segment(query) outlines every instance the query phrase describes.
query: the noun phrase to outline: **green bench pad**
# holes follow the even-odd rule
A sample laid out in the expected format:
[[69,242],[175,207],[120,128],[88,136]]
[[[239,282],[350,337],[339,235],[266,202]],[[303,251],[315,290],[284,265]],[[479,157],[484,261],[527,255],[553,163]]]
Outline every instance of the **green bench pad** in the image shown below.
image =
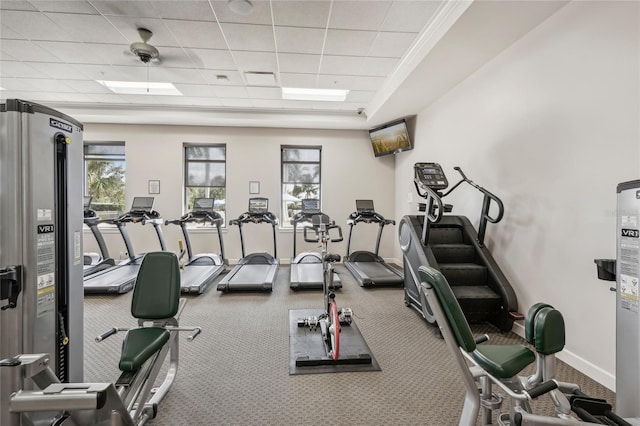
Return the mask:
[[120,370],[124,372],[130,372],[138,370],[146,360],[162,348],[163,345],[169,340],[170,332],[164,328],[156,327],[146,327],[142,328],[136,328],[129,331],[124,339],[119,366]]
[[524,346],[516,344],[510,345],[478,345],[471,355],[478,365],[490,374],[498,378],[510,378],[515,376],[527,366],[535,361],[535,356],[532,351]]

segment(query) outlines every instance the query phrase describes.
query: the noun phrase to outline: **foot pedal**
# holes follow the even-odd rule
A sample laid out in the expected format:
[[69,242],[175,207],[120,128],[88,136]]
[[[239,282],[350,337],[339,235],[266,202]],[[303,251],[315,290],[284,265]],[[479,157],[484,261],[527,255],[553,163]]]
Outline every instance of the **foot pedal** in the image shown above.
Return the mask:
[[340,308],[339,313],[338,311],[339,321],[341,325],[350,325],[352,321],[352,310],[349,308]]
[[131,372],[122,372],[115,384],[117,386],[122,386],[127,387],[131,385],[137,374],[138,370]]

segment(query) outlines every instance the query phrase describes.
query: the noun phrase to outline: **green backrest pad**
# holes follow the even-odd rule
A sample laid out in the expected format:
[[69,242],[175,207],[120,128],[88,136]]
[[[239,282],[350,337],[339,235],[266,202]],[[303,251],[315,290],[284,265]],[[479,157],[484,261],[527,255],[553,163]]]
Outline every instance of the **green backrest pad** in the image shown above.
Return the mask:
[[180,273],[178,260],[175,254],[170,252],[150,252],[145,255],[137,276],[132,299],[131,312],[135,318],[153,320],[171,318],[176,314],[179,306],[180,288]]
[[454,294],[442,273],[435,269],[427,266],[419,266],[419,272],[420,280],[432,286],[435,290],[441,305],[458,344],[462,348],[467,352],[471,352],[475,350],[476,346],[475,340],[465,317]]
[[536,317],[540,310],[546,307],[553,307],[545,303],[536,303],[529,309],[525,318],[525,338],[528,343],[535,346],[535,321]]
[[420,266],[419,271],[420,279],[433,287],[458,344],[462,349],[470,353],[474,360],[491,375],[500,378],[509,378],[516,375],[535,360],[535,355],[527,348],[522,345],[476,345],[472,332],[455,296],[444,276],[436,269],[426,266]]
[[559,311],[549,307],[545,307],[537,314],[535,322],[535,348],[537,352],[546,355],[554,354],[563,350],[565,343],[565,327],[563,317]]

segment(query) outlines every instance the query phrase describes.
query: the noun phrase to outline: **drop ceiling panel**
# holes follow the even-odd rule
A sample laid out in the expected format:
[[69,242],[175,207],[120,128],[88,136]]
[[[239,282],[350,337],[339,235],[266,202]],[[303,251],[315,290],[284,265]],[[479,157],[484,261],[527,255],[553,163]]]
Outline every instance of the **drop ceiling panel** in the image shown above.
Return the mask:
[[220,25],[231,50],[256,51],[266,51],[270,52],[275,51],[275,47],[272,26],[262,25],[239,24],[231,23],[222,23]]
[[233,58],[228,50],[216,49],[218,50],[208,49],[201,49],[192,48],[186,49],[186,53],[197,68],[203,69],[226,70],[232,70],[236,68]]
[[316,88],[317,75],[313,74],[287,73],[280,73],[280,81],[282,87],[288,87],[311,88]]
[[119,0],[91,0],[92,5],[96,7],[101,14],[106,15],[120,16],[160,18],[160,15],[153,4],[156,2],[140,0],[133,1]]
[[164,20],[165,24],[176,38],[181,47],[187,47],[217,49],[226,49],[227,47],[219,27],[217,23],[213,22],[202,22],[171,20]]
[[370,31],[355,31],[331,29],[327,33],[325,48],[324,53],[330,55],[363,56],[367,56],[372,45],[376,37],[376,32]]
[[92,94],[113,94],[109,89],[93,80],[62,80],[64,84],[65,84],[75,91],[79,93]]
[[73,93],[76,91],[60,81],[49,79],[6,78],[2,80],[2,87],[9,90],[35,92],[50,92]]
[[[121,66],[99,65],[74,65],[77,69],[79,71],[86,75],[89,79],[94,80],[119,81],[147,81],[147,70],[146,66]],[[153,76],[150,77],[152,80]]]
[[374,31],[378,31],[383,22],[392,2],[388,1],[336,1],[332,3],[332,10],[331,17],[329,21],[329,28],[334,29],[363,30]]
[[[201,70],[200,73],[204,79],[206,84],[225,86],[240,86],[244,84],[244,81],[241,76],[239,72],[235,71],[223,70]],[[219,78],[219,76],[226,76],[228,79]]]
[[320,65],[321,55],[298,54],[284,53],[278,53],[278,60],[281,72],[294,73],[317,73]]
[[281,27],[276,27],[275,30],[278,52],[295,53],[321,54],[324,41],[325,30],[321,29],[311,28]]
[[18,1],[12,0],[3,0],[0,4],[0,10],[17,10],[32,11],[36,11],[37,9],[27,2],[23,0]]
[[204,0],[190,0],[187,8],[184,1],[171,1],[163,0],[161,1],[155,1],[151,2],[157,12],[162,18],[182,20],[201,21],[215,21],[215,15],[208,1]]
[[373,97],[376,91],[367,91],[355,90],[351,90],[347,96],[346,101],[352,103],[356,103],[369,102]]
[[278,70],[277,59],[275,53],[271,52],[257,52],[235,51],[233,55],[239,70],[244,71],[271,72],[276,73]]
[[327,24],[331,2],[325,1],[299,1],[278,0],[280,1],[272,1],[275,26],[284,26],[318,28],[325,29]]
[[[154,67],[149,67],[149,81],[179,83],[183,83],[206,84],[204,78],[198,70],[187,68]],[[145,78],[139,81],[146,81]]]
[[54,1],[48,0],[37,1],[31,0],[28,2],[38,10],[44,12],[59,12],[64,13],[87,14],[98,14],[98,11],[87,1],[74,0],[70,1],[66,0],[58,0]]
[[1,35],[3,41],[9,39],[15,39],[26,40],[26,38],[21,34],[20,34],[9,27],[3,24],[1,25],[0,26],[0,37]]
[[2,78],[12,77],[29,79],[30,78],[47,78],[48,76],[44,73],[40,72],[36,70],[28,64],[20,62],[12,61],[6,61],[2,60],[0,63],[0,67]]
[[422,31],[428,21],[424,17],[432,17],[442,6],[447,0],[436,1],[432,0],[430,1],[399,1],[393,2],[383,23],[379,30],[387,32],[410,32],[417,33]]
[[254,24],[265,25],[270,26],[272,22],[270,6],[268,1],[252,1],[253,7],[252,13],[248,15],[240,15],[235,13],[228,8],[226,0],[216,0],[211,2],[212,5],[219,22],[224,23],[231,23]]
[[333,74],[354,75],[358,75],[362,70],[365,59],[364,57],[344,56],[326,55],[322,57],[322,61],[320,71],[323,74]]
[[185,96],[192,97],[217,97],[216,89],[212,86],[207,85],[185,84],[179,84],[175,84],[176,88]]
[[88,95],[75,93],[66,93],[63,95],[59,93],[53,92],[47,92],[39,91],[37,92],[24,92],[30,96],[24,96],[24,98],[40,103],[53,102],[60,102],[63,98],[65,102],[88,103],[93,103],[94,99],[92,95]]
[[67,79],[72,80],[87,80],[87,76],[73,66],[67,64],[61,63],[34,62],[29,64],[31,68],[51,78],[65,80]]
[[341,75],[319,75],[317,81],[317,87],[324,89],[334,89],[349,90],[354,83],[355,76]]
[[33,12],[13,11],[2,11],[2,18],[3,24],[7,26],[25,38],[32,40],[74,41],[73,37],[65,28],[60,26],[43,14],[39,12]]
[[112,60],[116,63],[123,63],[125,62],[132,63],[135,58],[129,55],[125,48],[120,45],[111,45],[89,44],[73,42],[51,42],[39,41],[34,43],[42,49],[53,53],[59,59],[55,62],[65,62],[71,64],[109,64],[108,60]]
[[42,48],[26,40],[3,40],[0,44],[0,52],[4,59],[4,55],[9,55],[13,57],[18,58],[23,61],[30,62],[59,62],[60,58],[49,52],[49,50]]
[[82,40],[83,42],[106,43],[112,44],[127,43],[127,39],[103,17],[98,15],[85,15],[54,13],[46,13],[45,15],[59,26],[75,40]]

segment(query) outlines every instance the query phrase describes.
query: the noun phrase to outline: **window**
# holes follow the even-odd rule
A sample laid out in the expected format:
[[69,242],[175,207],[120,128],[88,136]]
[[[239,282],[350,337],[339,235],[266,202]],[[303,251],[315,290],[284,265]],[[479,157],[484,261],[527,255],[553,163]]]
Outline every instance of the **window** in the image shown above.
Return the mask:
[[196,198],[214,198],[214,210],[218,212],[223,218],[223,224],[226,223],[225,216],[226,204],[226,145],[197,145],[185,144],[185,211],[190,211],[193,207],[193,203]]
[[320,188],[321,176],[321,146],[281,146],[281,152],[282,176],[282,205],[281,224],[284,226],[291,226],[290,219],[293,215],[301,209],[300,199],[315,198],[320,200],[321,196]]
[[91,207],[102,219],[119,217],[125,210],[125,147],[124,142],[110,142],[104,143],[84,142],[84,165],[85,177],[84,188],[85,196],[92,196]]

